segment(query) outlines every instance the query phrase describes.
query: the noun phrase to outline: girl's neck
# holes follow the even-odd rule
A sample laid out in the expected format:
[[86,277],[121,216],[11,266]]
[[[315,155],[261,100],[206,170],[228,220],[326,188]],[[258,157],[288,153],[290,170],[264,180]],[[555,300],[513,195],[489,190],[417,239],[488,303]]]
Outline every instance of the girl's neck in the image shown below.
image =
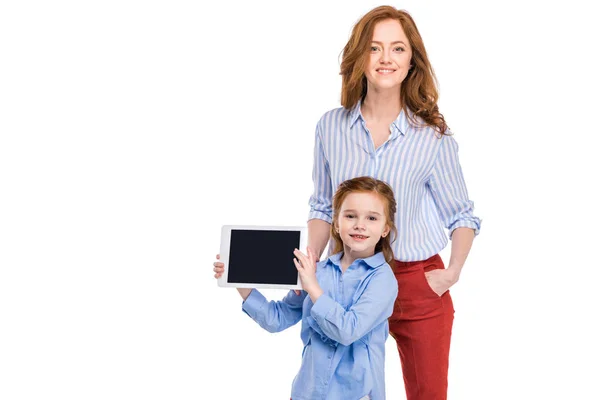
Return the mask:
[[376,122],[381,121],[390,122],[395,120],[400,113],[402,107],[398,90],[394,90],[378,91],[369,89],[361,107],[361,112],[364,118],[368,121],[372,121]]
[[362,259],[370,257],[374,255],[374,249],[368,252],[363,252],[360,254],[353,252],[349,249],[345,248],[342,256],[340,262],[343,274],[348,268],[355,260],[360,258]]

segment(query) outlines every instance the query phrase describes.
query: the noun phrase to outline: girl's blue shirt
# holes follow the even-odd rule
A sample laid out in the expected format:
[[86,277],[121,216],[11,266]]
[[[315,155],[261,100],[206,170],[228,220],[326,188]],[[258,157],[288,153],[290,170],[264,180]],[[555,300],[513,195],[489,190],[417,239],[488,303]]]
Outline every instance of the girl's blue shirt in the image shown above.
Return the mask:
[[281,331],[302,321],[301,336],[304,345],[301,368],[293,382],[291,397],[295,400],[318,400],[358,399],[368,394],[374,400],[385,399],[384,369],[385,361],[385,342],[388,336],[388,319],[392,314],[398,288],[397,281],[391,268],[381,252],[368,258],[355,260],[343,274],[341,267],[341,253],[335,254],[317,264],[317,279],[324,293],[314,304],[304,290],[298,295],[291,291],[280,301],[268,301],[258,290],[252,290],[241,308],[262,327],[271,333]]

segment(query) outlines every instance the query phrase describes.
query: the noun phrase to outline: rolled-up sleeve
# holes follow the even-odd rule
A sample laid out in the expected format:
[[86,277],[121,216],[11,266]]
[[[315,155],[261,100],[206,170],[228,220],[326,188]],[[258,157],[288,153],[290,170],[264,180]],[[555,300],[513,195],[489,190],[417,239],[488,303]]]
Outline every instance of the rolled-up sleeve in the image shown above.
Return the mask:
[[481,224],[481,220],[473,214],[474,204],[469,198],[461,167],[458,158],[458,145],[452,136],[442,136],[441,141],[440,148],[428,183],[435,203],[444,226],[449,229],[449,237],[452,238],[452,234],[455,229],[461,227],[473,228],[476,236],[479,232]]
[[309,200],[310,210],[308,220],[315,219],[320,219],[330,223],[332,222],[332,188],[330,171],[328,162],[325,155],[321,134],[320,126],[320,122],[316,129],[314,153],[314,159],[312,176],[314,187],[313,193]]

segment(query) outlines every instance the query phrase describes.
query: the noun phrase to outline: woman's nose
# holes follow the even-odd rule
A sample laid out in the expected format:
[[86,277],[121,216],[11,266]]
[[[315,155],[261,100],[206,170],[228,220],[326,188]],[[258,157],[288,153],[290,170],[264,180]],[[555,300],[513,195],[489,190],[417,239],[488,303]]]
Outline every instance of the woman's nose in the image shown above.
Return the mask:
[[380,63],[385,64],[390,62],[390,58],[388,53],[387,51],[383,51],[381,52]]

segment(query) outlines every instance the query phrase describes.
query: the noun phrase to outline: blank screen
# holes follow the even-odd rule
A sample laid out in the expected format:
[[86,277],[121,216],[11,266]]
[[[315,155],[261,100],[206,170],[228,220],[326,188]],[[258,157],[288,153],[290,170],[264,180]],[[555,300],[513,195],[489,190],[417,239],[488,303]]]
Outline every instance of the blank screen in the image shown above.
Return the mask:
[[298,272],[294,263],[294,249],[300,247],[300,231],[248,230],[232,230],[231,235],[228,274],[228,282],[233,283],[282,284],[296,285],[298,280]]

